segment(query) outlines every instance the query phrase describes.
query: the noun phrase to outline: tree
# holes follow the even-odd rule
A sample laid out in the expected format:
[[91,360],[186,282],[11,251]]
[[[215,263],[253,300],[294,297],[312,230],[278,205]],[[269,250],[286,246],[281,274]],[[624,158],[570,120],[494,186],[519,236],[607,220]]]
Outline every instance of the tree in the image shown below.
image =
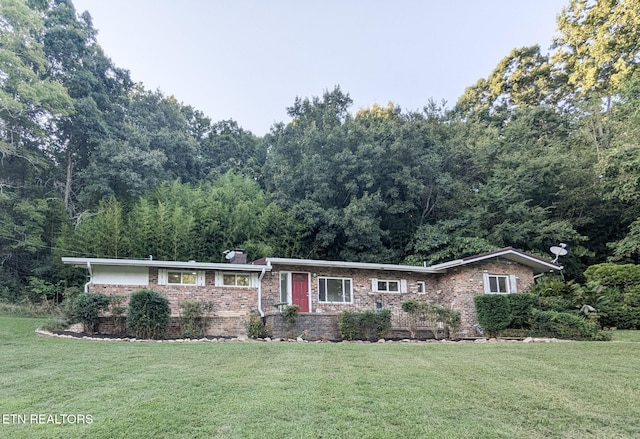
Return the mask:
[[498,119],[501,113],[510,113],[517,108],[525,106],[554,106],[559,102],[558,90],[563,81],[563,77],[555,69],[548,56],[542,54],[538,45],[513,49],[510,54],[501,60],[487,79],[481,79],[473,86],[467,88],[457,104],[457,110],[467,115],[475,114],[485,120]]
[[52,67],[50,76],[65,86],[74,101],[75,113],[55,118],[53,142],[51,150],[54,160],[61,165],[58,170],[64,204],[71,218],[76,218],[84,209],[78,205],[78,198],[87,186],[87,181],[82,179],[81,171],[88,167],[95,151],[104,142],[108,142],[121,131],[127,94],[132,84],[127,71],[117,68],[105,55],[96,40],[97,31],[93,28],[90,15],[86,12],[78,17],[74,7],[70,0],[57,0],[49,2],[45,11],[44,46],[47,59]]
[[553,62],[558,64],[567,76],[568,83],[579,95],[586,96],[594,94],[598,97],[607,97],[607,109],[611,103],[611,99],[633,74],[637,68],[640,52],[640,36],[637,30],[640,26],[640,2],[636,0],[610,0],[593,2],[586,0],[572,0],[568,7],[564,7],[558,19],[558,29],[560,34],[554,41],[554,46],[557,50],[553,57]]

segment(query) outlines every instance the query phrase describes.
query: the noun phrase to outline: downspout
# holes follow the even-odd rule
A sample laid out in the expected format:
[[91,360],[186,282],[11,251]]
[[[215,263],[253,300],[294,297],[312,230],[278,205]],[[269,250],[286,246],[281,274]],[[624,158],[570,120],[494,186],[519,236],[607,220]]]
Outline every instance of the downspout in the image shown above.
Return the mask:
[[89,274],[89,280],[84,286],[84,293],[88,293],[88,287],[92,282],[92,270],[90,261],[87,261],[87,267]]
[[258,310],[261,317],[262,318],[266,317],[262,308],[262,280],[266,272],[266,267],[264,267],[261,272],[259,277],[258,286]]

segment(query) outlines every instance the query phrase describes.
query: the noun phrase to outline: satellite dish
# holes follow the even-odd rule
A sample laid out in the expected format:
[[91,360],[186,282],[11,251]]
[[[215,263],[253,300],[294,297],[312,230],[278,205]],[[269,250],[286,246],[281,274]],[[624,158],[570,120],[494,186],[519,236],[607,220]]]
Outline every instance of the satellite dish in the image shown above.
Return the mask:
[[225,251],[225,259],[230,260],[232,260],[235,256],[236,252],[234,251]]
[[558,246],[554,246],[550,247],[550,252],[556,256],[554,260],[552,261],[555,263],[558,261],[559,257],[568,254],[567,246],[568,245],[564,243],[560,243]]

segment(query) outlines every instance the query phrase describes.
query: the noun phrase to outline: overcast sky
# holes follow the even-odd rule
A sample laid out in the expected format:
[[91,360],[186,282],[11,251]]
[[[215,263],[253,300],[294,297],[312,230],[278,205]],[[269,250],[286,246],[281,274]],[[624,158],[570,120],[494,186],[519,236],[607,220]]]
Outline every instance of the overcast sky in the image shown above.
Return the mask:
[[384,106],[390,101],[406,110],[420,110],[432,99],[453,105],[466,87],[487,76],[513,48],[539,44],[546,54],[556,31],[556,17],[569,0],[341,0],[179,0],[73,0],[78,12],[88,10],[98,31],[98,42],[117,66],[129,70],[134,81],[143,83],[147,90],[157,89],[203,112],[214,121],[233,119],[256,135],[266,134],[274,122],[289,121],[285,108],[292,105],[296,96],[305,97],[321,96],[324,91],[338,85],[354,99],[353,112],[376,103]]

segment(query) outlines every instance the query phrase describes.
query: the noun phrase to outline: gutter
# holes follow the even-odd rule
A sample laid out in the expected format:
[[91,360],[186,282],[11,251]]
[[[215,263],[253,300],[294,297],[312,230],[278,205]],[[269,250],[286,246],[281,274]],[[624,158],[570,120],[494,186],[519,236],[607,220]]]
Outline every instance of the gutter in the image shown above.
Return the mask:
[[89,280],[84,286],[84,293],[88,293],[88,287],[91,283],[92,285],[92,271],[91,262],[89,261],[87,261],[87,267],[89,274]]
[[[266,317],[262,308],[262,280],[266,272],[266,267],[264,267],[261,272],[259,277],[258,284],[258,310],[261,317],[262,318]],[[269,265],[270,267],[270,262]]]

